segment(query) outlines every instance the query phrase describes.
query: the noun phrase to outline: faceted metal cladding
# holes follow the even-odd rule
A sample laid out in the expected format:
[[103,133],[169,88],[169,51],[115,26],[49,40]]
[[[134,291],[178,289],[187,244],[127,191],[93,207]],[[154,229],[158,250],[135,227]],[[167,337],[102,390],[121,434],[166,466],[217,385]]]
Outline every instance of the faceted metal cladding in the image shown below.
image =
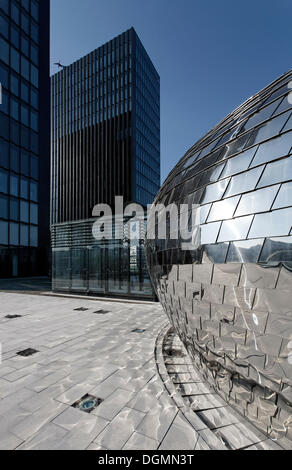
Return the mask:
[[155,200],[155,204],[190,204],[200,204],[200,243],[197,249],[184,251],[181,239],[173,240],[168,232],[167,240],[146,240],[147,260],[152,280],[162,305],[196,365],[214,388],[223,398],[273,439],[280,440],[284,446],[292,447],[292,236],[292,119],[291,98],[292,72],[290,71],[244,103],[191,148],[172,171]]

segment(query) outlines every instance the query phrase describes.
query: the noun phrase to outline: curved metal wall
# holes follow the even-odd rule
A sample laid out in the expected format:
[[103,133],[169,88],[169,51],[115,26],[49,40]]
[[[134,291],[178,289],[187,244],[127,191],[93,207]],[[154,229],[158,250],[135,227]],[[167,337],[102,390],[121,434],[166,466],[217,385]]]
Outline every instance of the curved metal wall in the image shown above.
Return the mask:
[[168,232],[167,240],[146,240],[147,260],[152,280],[164,309],[198,368],[225,400],[271,437],[291,444],[292,434],[292,240],[291,232],[292,220],[292,94],[292,75],[290,71],[244,103],[191,148],[170,174],[155,200],[155,204],[190,204],[198,204],[200,208],[199,246],[195,249],[183,250],[181,239],[173,240]]

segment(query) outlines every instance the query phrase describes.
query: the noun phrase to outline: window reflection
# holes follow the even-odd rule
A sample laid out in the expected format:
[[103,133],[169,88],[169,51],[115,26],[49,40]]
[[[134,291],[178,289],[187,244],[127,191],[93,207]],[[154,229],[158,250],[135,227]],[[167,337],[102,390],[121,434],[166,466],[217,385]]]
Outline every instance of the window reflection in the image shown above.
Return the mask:
[[284,126],[289,117],[290,113],[290,112],[281,115],[269,121],[261,126],[255,130],[251,140],[251,142],[249,142],[249,146],[250,145],[256,144],[264,141],[280,133],[280,132]]
[[245,217],[237,218],[236,219],[225,221],[223,222],[218,241],[220,242],[227,241],[240,240],[246,238],[253,218],[253,216],[249,216]]
[[273,206],[273,209],[276,209],[290,206],[292,201],[292,182],[290,183],[283,184],[280,190],[276,200]]
[[221,224],[221,222],[214,222],[216,223],[212,223],[204,225],[203,224],[200,228],[201,232],[201,243],[202,245],[215,243],[217,239],[218,234]]
[[221,176],[221,178],[223,178],[234,175],[237,173],[247,170],[257,149],[258,148],[252,148],[231,159],[227,160],[225,169],[224,170]]
[[208,222],[220,220],[224,220],[232,218],[240,197],[241,196],[237,196],[214,203],[211,210],[210,214],[208,218]]
[[280,262],[292,262],[292,236],[286,237],[274,238],[266,239],[261,256],[259,262],[267,264],[276,265]]
[[263,167],[260,167],[253,170],[247,171],[249,172],[242,173],[232,178],[228,187],[225,197],[227,197],[242,193],[253,190],[255,188],[263,170]]
[[285,126],[283,130],[283,132],[287,131],[292,129],[292,114]]
[[225,180],[222,180],[215,184],[211,184],[205,189],[205,193],[202,199],[201,203],[207,203],[221,199],[224,193],[229,182],[229,179]]
[[279,107],[277,108],[276,113],[277,114],[279,114],[291,108],[292,106],[288,99],[289,95],[288,95],[283,98],[281,103]]
[[269,211],[272,205],[277,193],[279,186],[271,187],[256,191],[243,195],[235,215],[236,217],[239,216],[257,213],[262,212]]
[[292,221],[292,207],[287,209],[277,210],[270,213],[260,214],[256,215],[249,234],[249,238],[257,238],[269,236],[282,236],[289,235],[291,229]]
[[229,245],[229,243],[217,243],[219,244],[205,246],[205,252],[207,256],[212,263],[221,264],[225,263],[227,253]]
[[230,246],[226,262],[247,263],[256,263],[258,259],[263,245],[264,239],[259,240],[252,240],[236,241],[231,243]]
[[280,183],[283,181],[287,181],[292,179],[292,157],[288,157],[290,158],[283,159],[279,161],[267,165],[259,183],[258,187],[268,186],[276,183]]
[[270,118],[273,114],[279,105],[282,99],[281,98],[275,102],[272,103],[264,108],[259,110],[257,113],[250,117],[244,128],[247,130],[255,127],[262,122]]
[[255,156],[252,166],[255,166],[263,163],[268,162],[280,157],[288,155],[291,149],[292,145],[292,133],[288,133],[280,135],[281,136],[260,145],[258,151]]

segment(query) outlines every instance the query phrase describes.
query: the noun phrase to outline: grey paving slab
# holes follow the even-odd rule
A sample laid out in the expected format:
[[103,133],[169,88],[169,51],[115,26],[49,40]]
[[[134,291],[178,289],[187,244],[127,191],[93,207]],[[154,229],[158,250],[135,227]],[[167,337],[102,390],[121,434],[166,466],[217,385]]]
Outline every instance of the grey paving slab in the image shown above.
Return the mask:
[[52,423],[50,423],[44,426],[43,426],[41,430],[36,435],[29,439],[23,444],[17,450],[54,450],[58,449],[61,438],[62,440],[66,436],[67,432],[66,430]]
[[26,417],[17,424],[11,427],[11,432],[24,441],[37,432],[46,424],[59,414],[66,408],[64,404],[52,403],[42,408],[38,411]]
[[195,429],[186,421],[181,413],[178,413],[173,422],[162,442],[159,447],[159,450],[194,450],[199,437],[199,435]]
[[3,450],[13,450],[15,449],[22,444],[23,441],[18,438],[12,434],[8,432],[7,431],[3,437],[1,437],[0,444],[0,448],[1,452]]
[[134,432],[129,439],[123,448],[123,450],[154,450],[158,449],[159,445],[159,441],[157,441],[141,434],[140,433]]
[[139,424],[142,420],[144,418],[145,414],[139,411],[128,408],[124,408],[111,422],[98,437],[95,442],[106,448],[118,450],[122,449]]
[[101,403],[101,405],[92,412],[94,415],[99,416],[108,420],[112,421],[115,417],[133,397],[134,393],[127,390],[122,390],[124,389],[117,388],[108,398]]

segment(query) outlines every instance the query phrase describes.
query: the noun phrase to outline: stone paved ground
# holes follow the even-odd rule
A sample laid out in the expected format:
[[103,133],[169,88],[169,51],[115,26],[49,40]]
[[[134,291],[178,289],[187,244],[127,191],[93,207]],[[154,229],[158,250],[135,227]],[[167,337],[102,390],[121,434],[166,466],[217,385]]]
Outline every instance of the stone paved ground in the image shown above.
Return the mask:
[[[224,440],[218,438],[210,427],[183,404],[174,401],[166,390],[162,375],[158,375],[156,364],[158,356],[158,345],[163,339],[163,330],[167,329],[168,322],[159,303],[133,303],[76,298],[0,292],[0,341],[2,345],[2,362],[0,366],[0,449],[51,449],[98,450],[103,449],[176,450],[225,449]],[[104,400],[90,415],[71,406],[87,393]],[[40,352],[28,357],[20,357],[17,353],[28,348],[33,348]],[[253,448],[265,448],[264,443],[255,435]],[[21,314],[22,318],[6,319],[6,315]],[[108,311],[105,315],[94,313],[102,309]],[[132,332],[136,329],[147,330],[142,333]],[[248,448],[253,443],[249,434]],[[81,307],[89,310],[75,311]],[[223,419],[221,426],[225,429]]]
[[[0,297],[0,340],[2,344],[2,363],[0,367],[0,449],[155,449],[160,446],[175,419],[179,422],[180,416],[157,375],[154,357],[155,340],[166,319],[159,304],[134,304],[17,294],[1,292]],[[89,415],[70,406],[88,393],[103,399],[103,403]],[[24,358],[15,354],[27,348],[34,348],[40,352],[30,357]],[[5,319],[6,314],[20,314],[23,318]],[[109,314],[101,315],[93,313],[99,309],[110,310]],[[137,328],[146,329],[142,334],[131,332]],[[80,307],[89,308],[84,312],[74,311]],[[181,426],[190,426],[182,422]]]

